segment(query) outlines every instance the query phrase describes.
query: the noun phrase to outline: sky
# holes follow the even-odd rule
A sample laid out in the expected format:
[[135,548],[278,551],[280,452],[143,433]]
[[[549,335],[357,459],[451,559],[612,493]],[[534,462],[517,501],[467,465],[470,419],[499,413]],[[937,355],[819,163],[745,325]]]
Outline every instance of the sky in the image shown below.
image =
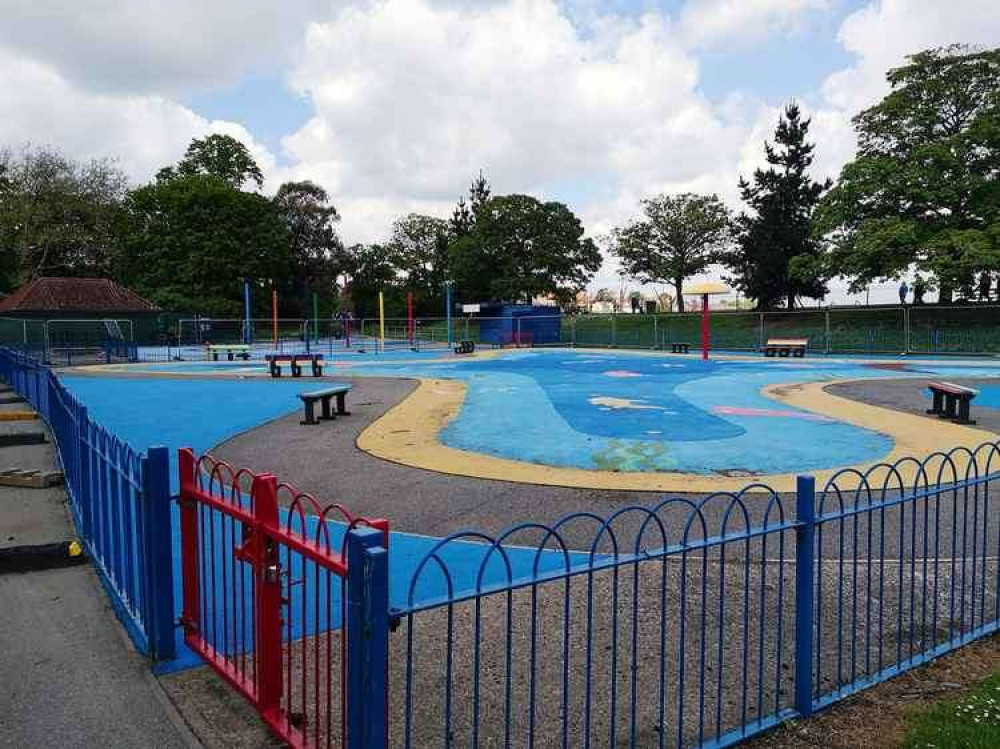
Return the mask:
[[[1000,4],[993,0],[461,0],[212,0],[145,0],[0,0],[0,146],[52,145],[79,159],[113,157],[138,185],[181,157],[190,139],[216,132],[236,136],[248,146],[266,174],[265,193],[289,179],[312,179],[327,189],[342,216],[339,232],[346,243],[384,240],[394,219],[413,211],[446,217],[481,168],[497,194],[518,192],[566,202],[581,219],[590,237],[638,217],[641,198],[663,192],[715,192],[738,211],[737,180],[763,162],[763,142],[772,133],[783,105],[795,99],[812,118],[816,178],[836,176],[855,151],[851,117],[886,94],[885,72],[918,50],[957,42],[995,46],[1000,45]],[[616,263],[609,258],[591,286],[618,288]],[[895,299],[896,283],[874,286],[871,302]],[[835,283],[830,302],[861,301]]]

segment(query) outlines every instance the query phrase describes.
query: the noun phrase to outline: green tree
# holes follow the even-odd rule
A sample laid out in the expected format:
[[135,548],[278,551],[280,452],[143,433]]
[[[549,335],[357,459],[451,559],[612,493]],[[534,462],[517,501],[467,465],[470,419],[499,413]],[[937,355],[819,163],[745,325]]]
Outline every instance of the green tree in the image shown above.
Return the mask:
[[286,296],[297,298],[300,316],[309,317],[312,313],[308,296],[311,291],[327,301],[332,299],[338,278],[347,268],[346,252],[335,228],[340,217],[324,189],[311,181],[285,182],[278,189],[273,199],[273,205],[286,230],[292,271],[292,281],[294,288],[286,290]]
[[830,181],[816,182],[808,175],[815,146],[807,140],[810,120],[802,118],[799,107],[793,103],[787,106],[775,132],[775,144],[765,143],[765,153],[769,169],[756,169],[751,183],[741,177],[739,185],[742,198],[752,212],[740,214],[735,221],[737,241],[736,248],[724,258],[732,274],[727,281],[756,301],[760,309],[777,307],[783,300],[791,310],[799,297],[819,299],[827,295],[827,272],[820,243],[813,236],[813,220],[818,202],[830,186]]
[[665,194],[640,201],[645,217],[615,231],[610,246],[619,259],[626,273],[642,283],[668,283],[673,285],[678,301],[679,311],[683,312],[683,281],[689,277],[703,272],[720,258],[720,254],[728,247],[731,239],[731,213],[716,195],[701,195],[686,193],[675,196]]
[[387,317],[398,317],[404,313],[402,287],[392,251],[382,244],[356,244],[347,249],[349,266],[347,292],[354,314],[360,318],[378,316],[378,296],[381,291],[385,296],[386,313]]
[[392,235],[387,247],[393,262],[400,273],[406,290],[414,293],[416,310],[420,314],[434,313],[440,314],[444,283],[447,277],[448,246],[450,238],[449,221],[421,214],[410,214],[397,220],[393,223]]
[[175,166],[162,169],[157,176],[158,180],[197,175],[212,175],[226,182],[236,189],[242,189],[249,181],[259,188],[263,183],[263,175],[258,165],[244,144],[231,136],[219,134],[213,134],[201,139],[195,139],[190,143],[182,160]]
[[131,191],[126,202],[127,218],[117,262],[118,275],[126,283],[164,308],[220,316],[242,316],[242,279],[252,278],[260,293],[253,294],[258,306],[257,314],[263,314],[269,306],[269,289],[286,285],[293,272],[286,228],[272,201],[261,195],[241,191],[213,175],[194,174],[186,176],[175,175]]
[[461,299],[480,301],[529,301],[536,296],[553,293],[561,302],[568,302],[587,282],[600,267],[602,255],[592,240],[583,236],[584,230],[578,218],[563,204],[556,202],[543,203],[530,196],[516,194],[488,198],[476,209],[474,224],[469,234],[457,237],[449,246],[449,266]]
[[474,228],[476,213],[489,199],[491,195],[491,188],[482,170],[481,169],[478,175],[470,184],[468,203],[464,197],[460,198],[451,218],[451,230],[454,236],[459,237],[468,235]]
[[69,276],[105,276],[109,270],[109,259],[115,244],[115,231],[127,185],[125,174],[111,161],[101,159],[81,164],[51,148],[27,148],[17,156],[7,151],[0,153],[0,240],[4,250],[0,265],[0,290],[8,290],[27,280],[44,275]]
[[955,288],[972,289],[976,274],[1000,270],[1000,49],[981,51],[958,45],[925,51],[908,58],[908,64],[888,72],[891,92],[878,104],[853,119],[859,142],[857,158],[844,167],[835,188],[825,197],[818,216],[818,228],[828,240],[833,266],[851,281],[852,290],[862,289],[872,281],[898,278],[913,266],[937,281],[941,301],[950,301]]

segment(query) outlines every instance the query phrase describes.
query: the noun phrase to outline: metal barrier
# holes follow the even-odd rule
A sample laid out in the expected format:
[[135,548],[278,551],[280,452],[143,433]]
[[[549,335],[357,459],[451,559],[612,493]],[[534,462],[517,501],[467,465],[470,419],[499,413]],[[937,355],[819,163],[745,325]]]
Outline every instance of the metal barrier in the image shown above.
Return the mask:
[[[337,503],[321,508],[315,499],[268,475],[239,470],[185,448],[179,454],[184,641],[255,706],[268,725],[292,747],[384,747],[385,719],[388,627],[388,521],[356,518]],[[278,501],[288,504],[283,520]]]
[[[818,494],[812,476],[799,477],[793,517],[788,501],[762,485],[698,500],[668,499],[653,507],[627,507],[606,518],[579,512],[550,525],[524,523],[494,537],[471,531],[444,538],[415,565],[404,604],[393,610],[392,619],[401,629],[392,645],[406,669],[390,691],[394,746],[474,746],[497,743],[519,746],[728,746],[791,717],[802,716],[998,629],[1000,617],[1000,520],[991,509],[990,485],[1000,479],[1000,443],[965,450],[835,475]],[[469,541],[482,545],[470,567]]]
[[102,581],[116,612],[138,648],[158,661],[175,657],[172,540],[168,449],[154,446],[143,454],[89,418],[87,408],[76,400],[50,369],[32,357],[0,348],[0,374],[44,418],[53,435],[77,532]]

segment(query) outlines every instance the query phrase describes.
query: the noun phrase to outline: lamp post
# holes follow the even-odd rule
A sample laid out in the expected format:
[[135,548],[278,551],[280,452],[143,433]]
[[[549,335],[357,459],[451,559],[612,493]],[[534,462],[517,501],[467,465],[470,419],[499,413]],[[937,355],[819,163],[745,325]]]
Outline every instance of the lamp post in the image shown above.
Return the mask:
[[707,360],[710,346],[710,326],[709,303],[709,296],[729,293],[730,290],[721,283],[713,282],[706,282],[689,287],[688,293],[693,294],[700,295],[702,300],[702,319],[701,323],[702,351],[702,361]]

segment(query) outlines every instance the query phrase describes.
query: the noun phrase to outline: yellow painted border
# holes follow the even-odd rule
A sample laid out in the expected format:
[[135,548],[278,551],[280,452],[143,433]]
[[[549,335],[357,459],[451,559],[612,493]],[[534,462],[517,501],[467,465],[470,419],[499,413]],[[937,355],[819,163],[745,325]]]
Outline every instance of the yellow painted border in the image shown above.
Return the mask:
[[36,420],[40,417],[35,411],[0,411],[0,421],[23,421]]
[[[413,393],[362,432],[356,446],[375,456],[404,465],[449,474],[541,485],[627,491],[708,493],[718,491],[738,491],[755,482],[762,482],[780,492],[795,491],[796,473],[771,474],[752,477],[732,477],[674,472],[619,472],[555,467],[507,459],[449,447],[439,442],[440,431],[460,413],[467,387],[456,380],[422,379]],[[857,380],[846,380],[764,386],[761,394],[786,404],[837,419],[850,424],[882,433],[894,439],[894,449],[878,462],[891,462],[906,456],[921,458],[935,452],[962,446],[971,448],[996,440],[996,435],[986,431],[869,405],[830,394],[824,388],[832,384]],[[821,487],[826,480],[845,467],[812,472]],[[903,468],[904,479],[912,478],[913,468]],[[876,463],[849,466],[863,471]],[[837,483],[845,488],[853,483],[848,479]]]

